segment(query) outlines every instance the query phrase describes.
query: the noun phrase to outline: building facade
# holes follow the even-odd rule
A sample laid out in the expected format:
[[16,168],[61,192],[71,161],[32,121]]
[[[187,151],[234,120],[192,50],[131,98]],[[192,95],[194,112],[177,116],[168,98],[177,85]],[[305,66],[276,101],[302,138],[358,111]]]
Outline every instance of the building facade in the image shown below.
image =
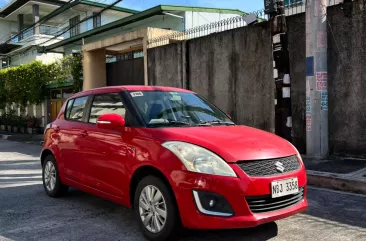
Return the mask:
[[[38,60],[44,63],[50,63],[60,60],[63,56],[84,51],[84,83],[87,78],[87,86],[101,86],[111,84],[123,84],[130,83],[147,84],[147,41],[152,38],[169,33],[182,32],[192,28],[233,17],[245,15],[244,12],[234,9],[224,9],[182,6],[160,5],[140,12],[135,10],[114,6],[110,8],[106,4],[85,0],[13,0],[0,10],[0,56],[3,68],[16,66]],[[64,101],[72,94],[71,83],[68,82],[62,85],[50,85],[48,99],[41,106],[28,106],[26,114],[44,118],[44,125],[54,120]],[[94,76],[95,69],[89,67],[96,63],[103,71],[102,81],[95,83],[87,76]],[[112,75],[108,74],[114,69],[122,70],[121,65],[125,69],[124,73],[127,80],[112,79],[119,76],[119,73]],[[134,69],[134,75],[127,74],[129,69]],[[97,59],[92,52],[99,52]],[[113,38],[114,46],[108,43]],[[128,35],[129,41],[124,39]],[[102,48],[95,45],[101,44]]]

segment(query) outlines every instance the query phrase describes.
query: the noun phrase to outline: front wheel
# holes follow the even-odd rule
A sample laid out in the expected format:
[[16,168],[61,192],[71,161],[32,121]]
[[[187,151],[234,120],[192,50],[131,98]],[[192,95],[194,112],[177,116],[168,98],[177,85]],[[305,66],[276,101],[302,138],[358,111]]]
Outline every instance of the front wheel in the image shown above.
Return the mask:
[[141,180],[136,189],[134,200],[134,208],[135,214],[143,234],[146,238],[152,241],[159,241],[172,240],[180,229],[179,214],[178,209],[173,194],[162,180],[154,176],[148,176]]

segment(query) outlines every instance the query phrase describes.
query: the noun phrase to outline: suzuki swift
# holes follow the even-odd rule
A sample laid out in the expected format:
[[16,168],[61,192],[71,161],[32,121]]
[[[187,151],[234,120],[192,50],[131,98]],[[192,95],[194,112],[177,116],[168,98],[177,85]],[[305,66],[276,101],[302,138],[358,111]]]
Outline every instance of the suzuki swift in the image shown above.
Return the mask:
[[293,145],[277,136],[263,131],[235,124],[228,115],[200,96],[187,90],[165,87],[127,86],[118,86],[96,89],[79,93],[66,101],[55,121],[47,126],[41,157],[43,183],[45,191],[50,197],[58,197],[66,193],[70,186],[115,202],[133,209],[144,236],[150,240],[169,240],[183,227],[193,229],[227,229],[252,227],[287,217],[306,210],[308,205],[306,198],[306,172],[299,153]]

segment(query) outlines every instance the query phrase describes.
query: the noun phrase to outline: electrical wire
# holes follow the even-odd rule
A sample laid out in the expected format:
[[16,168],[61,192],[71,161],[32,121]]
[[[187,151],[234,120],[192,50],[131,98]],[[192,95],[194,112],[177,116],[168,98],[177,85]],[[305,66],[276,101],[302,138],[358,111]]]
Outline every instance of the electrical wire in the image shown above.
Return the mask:
[[[26,31],[33,29],[36,25],[41,23],[45,21],[44,19],[47,19],[47,16],[49,16],[49,15],[54,13],[58,11],[61,8],[58,8],[56,9],[49,14],[44,17],[42,18],[38,21],[32,25],[24,29],[19,33],[12,37],[7,41],[5,42],[8,43],[12,39],[16,37],[18,37]],[[69,0],[66,4],[61,7],[64,7],[68,5],[73,1],[75,0]]]
[[[57,30],[49,33],[46,35],[56,35],[62,32],[66,27],[60,29],[60,25],[61,26],[68,24],[69,24],[69,20],[66,21],[55,26],[53,27],[58,28]],[[34,42],[34,40],[32,39],[30,40],[22,41],[23,46],[27,44],[27,43]],[[36,45],[42,45],[48,40],[46,40],[43,42]],[[92,11],[91,7],[88,7],[90,12],[92,12]],[[75,10],[78,11],[80,13],[85,11],[79,10]],[[107,1],[105,0],[102,1],[98,1],[101,2],[101,3]],[[80,25],[81,22],[80,22],[76,25]],[[110,19],[111,18],[107,18],[106,20]],[[10,38],[12,39],[15,37]],[[88,17],[87,14],[86,17]],[[73,27],[75,27],[74,25]]]
[[[18,36],[19,36],[25,32],[29,30],[32,30],[36,24],[41,23],[41,20],[27,28],[22,30],[22,32],[17,34],[13,36],[7,41],[5,42],[10,42],[10,41]],[[87,9],[84,10],[80,10],[74,9],[75,11],[82,12],[89,11],[87,10],[92,11],[92,6],[88,6]],[[60,26],[65,25],[69,23],[69,20],[66,20],[66,21],[54,26],[55,27],[60,28]],[[57,29],[56,31],[52,32],[51,32],[47,35],[53,35],[58,33],[62,31],[62,29]],[[105,2],[108,0],[99,0],[94,2],[101,3]],[[57,8],[56,10],[47,15],[42,19],[44,19],[51,14],[61,8]],[[34,40],[27,40],[29,41],[24,41],[22,42],[23,44],[28,42],[32,42]],[[65,4],[69,4],[72,0]],[[64,7],[65,5],[61,6]],[[73,8],[68,8],[71,9]]]
[[[114,5],[123,0],[118,0],[120,1],[117,1],[111,5],[107,8],[103,9],[99,12],[96,13],[91,16],[84,19],[77,24],[69,27],[64,31],[62,33],[47,41],[40,44],[44,44],[62,35],[68,31],[72,28],[85,21],[89,19],[93,18],[98,15],[105,11],[110,9]],[[105,18],[104,21],[109,20],[113,20],[110,18]]]
[[[123,0],[118,0],[104,8],[100,11],[88,17],[89,16],[87,16],[78,23],[71,26],[67,27],[67,29],[60,34],[54,37],[36,45],[33,46],[35,47],[39,47],[44,44],[62,35],[68,31],[72,28],[94,17],[111,8],[118,3],[122,1]],[[28,48],[27,50],[19,53],[17,53],[13,56],[19,56],[29,51]],[[61,31],[56,32],[58,33],[62,31],[62,29],[61,29]],[[27,41],[30,42],[32,41]]]

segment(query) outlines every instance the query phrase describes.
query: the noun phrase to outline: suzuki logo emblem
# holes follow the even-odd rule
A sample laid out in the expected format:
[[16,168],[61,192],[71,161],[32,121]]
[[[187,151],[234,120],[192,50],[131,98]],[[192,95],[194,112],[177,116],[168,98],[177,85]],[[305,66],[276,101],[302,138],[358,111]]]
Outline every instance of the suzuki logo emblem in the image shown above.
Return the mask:
[[280,162],[279,161],[275,163],[276,169],[278,171],[282,173],[286,170],[285,169],[284,165]]

